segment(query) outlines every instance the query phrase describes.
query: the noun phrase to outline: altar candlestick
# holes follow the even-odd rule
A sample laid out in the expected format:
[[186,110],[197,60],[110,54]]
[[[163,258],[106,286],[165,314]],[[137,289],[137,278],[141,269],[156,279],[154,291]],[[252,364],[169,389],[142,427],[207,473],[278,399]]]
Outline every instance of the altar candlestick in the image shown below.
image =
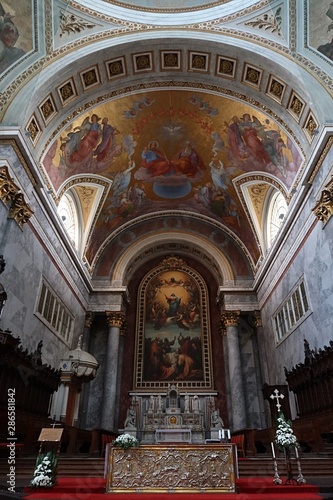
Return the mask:
[[296,445],[295,447],[295,453],[297,460],[299,458],[298,449]]
[[272,441],[271,443],[272,455],[274,459],[276,458],[275,455],[274,443]]

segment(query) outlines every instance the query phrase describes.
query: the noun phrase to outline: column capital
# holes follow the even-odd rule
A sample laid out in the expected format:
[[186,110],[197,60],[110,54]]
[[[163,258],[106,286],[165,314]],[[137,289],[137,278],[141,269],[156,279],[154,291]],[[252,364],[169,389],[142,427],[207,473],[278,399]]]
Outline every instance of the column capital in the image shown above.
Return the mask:
[[253,315],[256,329],[257,328],[262,327],[262,323],[261,312],[259,310],[255,310],[253,313]]
[[127,332],[127,323],[124,319],[120,328],[120,336],[125,336]]
[[94,318],[94,314],[91,312],[87,312],[85,316],[84,327],[86,328],[90,328],[92,324]]
[[221,337],[225,336],[227,332],[226,333],[226,328],[223,320],[221,319],[219,322],[219,333],[221,336]]
[[241,311],[239,310],[237,311],[223,311],[221,315],[221,321],[225,329],[229,326],[238,326],[239,322],[240,313]]
[[121,328],[123,327],[124,319],[124,313],[119,311],[106,311],[107,321],[109,327],[117,327]]

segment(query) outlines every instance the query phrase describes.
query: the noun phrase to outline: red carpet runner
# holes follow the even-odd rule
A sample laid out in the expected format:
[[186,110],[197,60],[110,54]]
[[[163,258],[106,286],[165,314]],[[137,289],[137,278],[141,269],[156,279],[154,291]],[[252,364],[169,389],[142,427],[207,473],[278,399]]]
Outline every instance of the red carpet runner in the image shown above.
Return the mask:
[[304,485],[274,485],[272,477],[245,477],[237,480],[237,489],[238,493],[233,494],[209,493],[116,493],[105,494],[105,479],[96,478],[60,478],[57,486],[50,489],[42,489],[32,490],[27,487],[24,497],[25,500],[111,500],[320,500],[323,498],[319,493],[319,489],[315,486],[306,484]]

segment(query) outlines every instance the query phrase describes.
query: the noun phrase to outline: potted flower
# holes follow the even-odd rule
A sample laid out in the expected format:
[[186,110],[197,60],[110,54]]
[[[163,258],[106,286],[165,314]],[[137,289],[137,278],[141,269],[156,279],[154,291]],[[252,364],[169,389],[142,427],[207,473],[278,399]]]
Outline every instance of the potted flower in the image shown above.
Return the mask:
[[53,487],[56,483],[56,473],[57,459],[54,453],[50,452],[38,456],[36,462],[36,466],[33,479],[29,482],[32,487]]
[[119,447],[123,449],[124,450],[126,450],[130,448],[139,446],[139,440],[133,436],[127,433],[119,436],[112,442],[113,446]]

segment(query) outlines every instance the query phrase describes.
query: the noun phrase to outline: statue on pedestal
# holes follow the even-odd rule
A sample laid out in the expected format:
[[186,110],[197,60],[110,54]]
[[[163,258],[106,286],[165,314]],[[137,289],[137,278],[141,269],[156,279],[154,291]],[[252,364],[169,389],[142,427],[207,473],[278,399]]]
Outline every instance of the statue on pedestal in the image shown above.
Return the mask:
[[127,411],[127,416],[125,420],[124,427],[126,429],[136,429],[136,414],[135,409],[132,405]]
[[211,428],[214,429],[220,429],[224,428],[224,424],[222,419],[219,414],[219,411],[216,409],[215,408],[212,412],[211,417]]

